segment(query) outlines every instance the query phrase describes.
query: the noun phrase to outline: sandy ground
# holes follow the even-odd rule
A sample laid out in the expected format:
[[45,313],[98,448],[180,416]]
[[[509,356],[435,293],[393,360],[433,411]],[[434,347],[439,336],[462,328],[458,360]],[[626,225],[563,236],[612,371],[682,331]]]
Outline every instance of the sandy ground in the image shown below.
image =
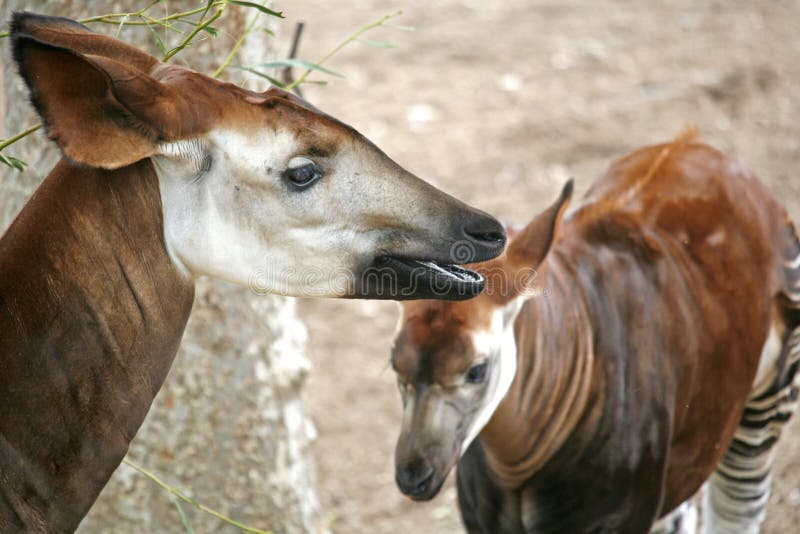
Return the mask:
[[[800,219],[800,3],[788,0],[763,2],[729,1],[704,2],[502,1],[406,1],[400,23],[417,27],[415,33],[381,30],[369,38],[396,41],[401,47],[386,51],[355,44],[329,64],[348,77],[325,88],[310,88],[306,95],[321,108],[357,127],[405,167],[470,203],[511,221],[525,222],[554,197],[566,178],[575,176],[580,194],[613,158],[639,146],[669,139],[687,125],[697,125],[706,140],[740,158],[759,174],[785,202],[796,221]],[[334,532],[435,533],[462,531],[451,480],[437,499],[423,506],[409,502],[394,488],[392,459],[401,407],[387,359],[397,312],[394,303],[301,301],[300,311],[309,326],[311,355],[315,365],[306,396],[319,432],[317,447],[322,498]],[[395,1],[278,1],[292,22],[301,16],[308,24],[300,56],[316,60],[350,30],[399,8]],[[765,532],[798,532],[800,521],[800,424],[791,425],[777,451],[774,489]]]

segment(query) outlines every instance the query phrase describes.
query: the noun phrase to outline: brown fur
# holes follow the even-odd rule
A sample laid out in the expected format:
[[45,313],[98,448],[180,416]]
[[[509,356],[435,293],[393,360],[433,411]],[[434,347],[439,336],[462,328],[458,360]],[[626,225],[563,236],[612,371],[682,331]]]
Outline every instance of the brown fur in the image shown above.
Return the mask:
[[[398,182],[397,195],[408,191],[421,200],[416,212],[443,224],[435,231],[424,224],[377,220],[368,229],[392,237],[392,242],[371,241],[370,251],[353,252],[351,269],[356,279],[397,241],[414,241],[420,259],[432,259],[459,239],[473,239],[475,259],[493,257],[505,245],[501,227],[494,219],[453,199],[399,167],[356,131],[278,88],[257,94],[183,68],[167,65],[111,37],[98,35],[71,20],[16,13],[11,34],[15,59],[50,138],[57,142],[64,155],[0,240],[0,532],[64,532],[74,530],[122,459],[173,361],[192,305],[195,275],[227,273],[195,272],[167,253],[160,187],[173,177],[159,183],[152,156],[183,158],[187,143],[166,146],[164,142],[194,140],[216,128],[245,132],[283,129],[293,134],[297,154],[314,155],[359,152],[356,162]],[[235,228],[263,234],[273,228],[251,228],[253,215],[222,199],[221,207],[232,212]],[[380,294],[384,298],[417,298],[434,294],[432,288],[417,284],[406,293]],[[389,219],[389,205],[373,199],[368,217]],[[250,175],[234,177],[243,188],[258,188]],[[371,288],[350,288],[353,297],[372,297]],[[239,186],[232,183],[228,194],[238,197]],[[315,224],[297,217],[297,226]],[[197,178],[207,171],[200,161]],[[474,296],[481,283],[470,283]],[[238,156],[229,150],[220,159]]]
[[[150,56],[113,38],[97,34],[70,20],[23,14],[16,16],[12,31],[14,54],[22,75],[31,89],[31,99],[44,120],[49,137],[57,142],[66,156],[81,164],[112,169],[131,164],[155,153],[158,142],[173,141],[198,136],[225,125],[236,128],[261,116],[264,123],[285,123],[290,120],[302,131],[311,124],[325,124],[331,131],[331,144],[358,135],[352,128],[321,112],[285,91],[273,88],[263,93],[251,92],[234,85],[216,80],[182,67],[162,64]],[[332,152],[332,147],[314,147]]]
[[[694,494],[719,463],[738,425],[758,367],[760,353],[771,324],[776,321],[784,332],[800,323],[796,302],[785,297],[793,292],[782,263],[800,253],[797,238],[784,209],[752,174],[728,157],[686,135],[670,144],[644,148],[617,160],[602,179],[592,186],[581,208],[563,223],[558,237],[541,265],[534,260],[538,253],[522,255],[546,277],[545,291],[526,302],[515,323],[519,367],[513,384],[486,427],[459,464],[459,489],[462,512],[469,531],[604,532],[645,532],[654,521]],[[452,350],[451,343],[467,332],[487,329],[491,312],[516,294],[491,295],[491,283],[486,294],[465,303],[409,303],[405,308],[406,318],[394,353],[403,356],[401,379],[412,384],[421,379],[413,371],[425,366],[460,373],[471,365],[472,349]],[[513,237],[508,253],[480,267],[487,272],[515,273],[521,263],[508,261],[519,251],[544,246],[551,240],[539,222]],[[444,370],[431,378],[445,384],[455,379]]]
[[0,419],[0,532],[25,531],[63,532],[75,529],[125,454],[175,356],[193,302],[194,282],[176,269],[166,251],[158,180],[150,160],[160,142],[184,139],[226,124],[233,128],[253,122],[295,124],[301,132],[315,125],[317,146],[304,148],[333,152],[341,141],[357,137],[354,130],[279,89],[257,94],[180,67],[164,65],[148,55],[113,38],[96,34],[69,20],[19,13],[12,24],[13,53],[50,137],[59,144],[65,156],[44,182],[0,240]]
[[0,433],[0,531],[73,531],[123,457],[172,363],[193,301],[193,284],[176,270],[164,247],[158,184],[149,160],[114,172],[82,168],[62,161],[37,191],[0,241]]

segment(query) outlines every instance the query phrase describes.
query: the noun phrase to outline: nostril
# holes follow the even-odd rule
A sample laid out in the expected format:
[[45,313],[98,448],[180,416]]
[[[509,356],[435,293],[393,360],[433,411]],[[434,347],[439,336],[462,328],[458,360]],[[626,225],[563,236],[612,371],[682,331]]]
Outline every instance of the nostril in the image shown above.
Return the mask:
[[497,220],[491,217],[483,216],[484,217],[474,218],[464,225],[463,231],[466,236],[482,244],[496,247],[505,245],[506,237],[505,230]]
[[411,495],[421,495],[427,492],[434,474],[434,468],[423,460],[419,459],[398,467],[396,473],[396,481],[399,488],[405,493]]
[[424,479],[417,483],[417,485],[412,489],[412,493],[416,495],[420,495],[425,493],[428,491],[433,475],[432,470]]

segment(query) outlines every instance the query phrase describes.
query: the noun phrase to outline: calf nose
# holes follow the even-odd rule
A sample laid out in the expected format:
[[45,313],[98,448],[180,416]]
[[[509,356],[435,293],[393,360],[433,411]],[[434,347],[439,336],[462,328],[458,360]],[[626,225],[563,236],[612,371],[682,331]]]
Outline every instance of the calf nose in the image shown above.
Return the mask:
[[434,469],[428,462],[421,458],[417,458],[410,461],[399,464],[396,470],[396,482],[399,488],[403,493],[412,497],[421,497],[425,495],[430,488],[434,473]]
[[463,234],[472,245],[474,249],[474,257],[468,262],[478,262],[490,259],[501,253],[506,243],[506,236],[505,231],[501,223],[494,218],[486,214],[481,214],[471,217],[462,227]]

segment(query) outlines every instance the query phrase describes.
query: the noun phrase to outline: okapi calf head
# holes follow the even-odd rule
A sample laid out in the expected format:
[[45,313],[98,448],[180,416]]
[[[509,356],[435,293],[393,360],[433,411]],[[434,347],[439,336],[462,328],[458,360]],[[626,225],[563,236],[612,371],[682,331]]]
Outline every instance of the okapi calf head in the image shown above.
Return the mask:
[[166,64],[118,40],[92,32],[72,20],[16,13],[12,28],[14,56],[49,135],[71,161],[90,167],[119,169],[150,157],[158,180],[163,210],[165,242],[173,262],[188,276],[210,275],[244,285],[254,284],[265,293],[321,297],[426,298],[464,299],[480,293],[484,283],[475,273],[455,266],[450,250],[465,242],[458,264],[486,260],[501,253],[506,238],[497,220],[456,200],[401,168],[358,132],[283,90],[272,89],[260,94],[215,80],[183,67]]
[[557,201],[534,219],[516,235],[509,233],[511,239],[505,253],[493,260],[474,267],[487,280],[487,290],[477,298],[466,302],[440,302],[428,300],[404,303],[391,359],[397,378],[404,409],[401,431],[396,450],[396,481],[401,491],[415,500],[429,500],[437,494],[447,475],[471,442],[485,426],[510,386],[515,375],[517,360],[513,324],[524,300],[544,291],[546,274],[539,269],[557,234],[558,227],[572,195],[572,184],[570,180]]

